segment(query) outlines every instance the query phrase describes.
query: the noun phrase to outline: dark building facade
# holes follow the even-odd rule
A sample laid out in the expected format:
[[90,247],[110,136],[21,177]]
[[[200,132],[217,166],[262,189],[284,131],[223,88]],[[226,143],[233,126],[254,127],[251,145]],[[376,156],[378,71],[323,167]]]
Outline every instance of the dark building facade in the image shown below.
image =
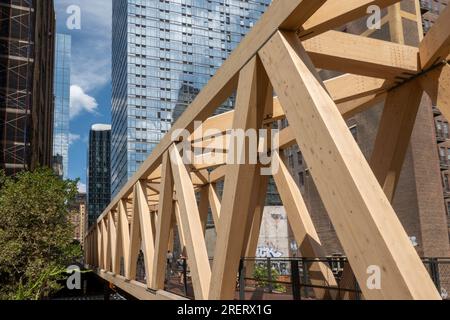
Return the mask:
[[[409,148],[406,155],[397,190],[394,198],[393,205],[398,217],[416,248],[419,255],[426,257],[442,257],[450,255],[448,220],[448,212],[450,205],[450,186],[446,174],[450,160],[450,143],[446,146],[449,137],[448,130],[448,123],[433,106],[428,96],[424,94]],[[442,1],[428,1],[404,0],[397,6],[393,6],[383,12],[385,22],[380,30],[367,30],[366,18],[343,27],[342,31],[405,44],[413,46],[417,46],[429,28],[425,19],[430,3],[433,10],[445,8]],[[323,244],[328,255],[344,253],[308,170],[308,166],[297,147],[287,151],[287,159],[293,175],[297,180]],[[380,103],[372,108],[347,120],[348,126],[366,158],[370,160],[384,104]],[[328,71],[322,71],[321,76],[326,79],[339,75]],[[402,14],[401,25],[397,24],[395,14]]]
[[111,125],[106,125],[98,124],[92,126],[90,133],[89,139],[87,183],[88,223],[88,227],[92,226],[111,200],[111,180],[110,171],[111,159],[110,155],[111,141]]
[[0,2],[0,169],[4,169],[8,175],[12,175],[22,170],[28,170],[40,166],[51,167],[52,161],[53,127],[54,97],[53,98],[55,19],[53,0],[6,0]]

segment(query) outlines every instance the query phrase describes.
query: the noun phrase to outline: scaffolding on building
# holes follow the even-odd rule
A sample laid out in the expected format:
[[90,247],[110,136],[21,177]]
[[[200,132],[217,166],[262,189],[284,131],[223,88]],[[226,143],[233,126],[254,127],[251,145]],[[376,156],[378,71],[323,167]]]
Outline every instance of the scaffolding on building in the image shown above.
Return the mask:
[[30,163],[30,139],[29,124],[31,117],[34,57],[34,5],[32,0],[11,0],[6,3],[0,3],[0,133],[0,146],[1,150],[0,161],[2,168],[9,174],[13,174],[20,170],[27,169]]

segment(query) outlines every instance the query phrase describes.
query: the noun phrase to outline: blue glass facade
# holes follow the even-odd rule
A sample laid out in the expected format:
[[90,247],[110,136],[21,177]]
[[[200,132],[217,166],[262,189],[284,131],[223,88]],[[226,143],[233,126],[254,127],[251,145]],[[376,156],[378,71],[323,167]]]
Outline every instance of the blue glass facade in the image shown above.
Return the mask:
[[63,34],[56,34],[55,57],[54,82],[54,92],[55,100],[54,117],[53,150],[53,157],[54,161],[62,162],[62,171],[64,179],[68,177],[68,165],[69,161],[68,157],[69,139],[70,104],[70,85],[71,63],[71,36]]
[[111,201],[111,179],[110,169],[111,165],[110,161],[111,141],[111,126],[103,124],[94,124],[91,129],[89,135],[88,163],[87,176],[87,194],[88,216],[88,227],[92,226],[103,211]]
[[173,121],[187,106],[213,75],[269,5],[272,0],[173,0],[169,1],[155,0],[113,0],[112,81],[112,143],[111,164],[112,186],[111,191],[114,196],[126,182],[137,170],[170,127]]

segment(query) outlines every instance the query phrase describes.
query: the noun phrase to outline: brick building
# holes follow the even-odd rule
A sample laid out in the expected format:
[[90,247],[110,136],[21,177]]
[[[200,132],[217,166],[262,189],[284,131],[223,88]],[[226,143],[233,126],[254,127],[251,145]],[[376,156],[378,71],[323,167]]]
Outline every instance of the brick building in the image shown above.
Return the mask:
[[86,230],[87,223],[86,200],[86,193],[81,193],[76,196],[76,198],[72,204],[70,210],[70,219],[74,227],[74,233],[73,238],[79,242],[83,247],[84,243],[84,238]]
[[[398,186],[393,203],[394,208],[407,233],[421,256],[438,257],[450,256],[449,232],[450,192],[449,176],[450,154],[449,125],[441,116],[437,108],[433,108],[430,98],[424,94],[409,148],[406,156]],[[366,18],[349,24],[342,28],[343,31],[384,40],[388,40],[413,46],[417,46],[423,37],[424,30],[428,29],[448,1],[432,1],[404,0],[399,4],[384,10],[381,30],[367,30]],[[288,163],[305,199],[322,242],[328,254],[344,253],[318,193],[300,151],[296,147],[286,152]],[[368,160],[371,156],[383,107],[382,103],[348,120],[348,126]],[[328,71],[322,71],[321,76],[326,79],[339,75]]]

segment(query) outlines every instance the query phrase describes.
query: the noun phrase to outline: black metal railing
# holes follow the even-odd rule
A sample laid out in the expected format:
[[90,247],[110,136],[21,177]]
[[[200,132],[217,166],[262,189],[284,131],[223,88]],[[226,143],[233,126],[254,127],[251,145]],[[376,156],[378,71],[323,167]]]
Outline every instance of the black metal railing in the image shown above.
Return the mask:
[[[236,300],[298,300],[307,299],[311,300],[324,299],[345,299],[360,300],[364,298],[346,257],[333,257],[322,258],[245,258],[241,259],[236,281]],[[189,267],[185,259],[179,259],[175,261],[168,262],[166,276],[166,290],[193,299],[194,297]],[[450,258],[422,258],[423,262],[438,290],[444,299],[450,299]],[[329,266],[337,282],[337,286],[330,286],[326,280],[316,279],[317,272],[312,265],[322,263]]]

